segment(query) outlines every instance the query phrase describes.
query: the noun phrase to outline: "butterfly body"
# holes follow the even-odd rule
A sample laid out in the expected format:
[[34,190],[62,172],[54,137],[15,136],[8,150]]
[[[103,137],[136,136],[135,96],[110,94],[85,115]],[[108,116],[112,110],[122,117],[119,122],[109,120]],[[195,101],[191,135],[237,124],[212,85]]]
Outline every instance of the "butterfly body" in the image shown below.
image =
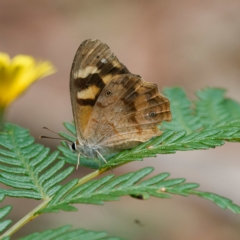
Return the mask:
[[71,148],[76,151],[81,153],[82,155],[92,159],[95,158],[99,158],[99,154],[98,153],[105,155],[105,154],[109,154],[111,152],[104,150],[101,146],[97,145],[88,144],[88,142],[80,142],[80,144],[77,140],[75,144],[74,142],[74,146],[72,147]]
[[75,56],[72,67],[70,81],[70,89],[72,106],[77,135],[77,140],[75,144],[75,149],[82,154],[89,158],[100,158],[107,154],[120,151],[122,149],[128,149],[133,147],[142,142],[147,141],[153,137],[161,135],[161,132],[156,125],[164,121],[171,121],[170,103],[168,99],[164,97],[159,93],[157,85],[145,81],[138,75],[131,74],[127,68],[121,63],[111,51],[109,47],[98,40],[86,40],[80,46]]

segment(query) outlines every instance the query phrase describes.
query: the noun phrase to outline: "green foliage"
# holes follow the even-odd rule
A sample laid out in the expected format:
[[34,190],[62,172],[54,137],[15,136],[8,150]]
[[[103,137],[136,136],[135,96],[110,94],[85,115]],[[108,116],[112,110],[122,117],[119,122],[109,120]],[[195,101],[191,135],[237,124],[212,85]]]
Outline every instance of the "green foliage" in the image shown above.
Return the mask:
[[214,127],[214,125],[217,125],[234,120],[240,119],[240,104],[235,101],[224,97],[226,91],[224,89],[208,88],[200,92],[199,90],[197,93],[198,99],[196,102],[196,112],[201,122],[204,126],[209,126]]
[[[81,156],[81,164],[88,167],[92,168],[107,167],[115,167],[122,164],[132,161],[137,161],[147,157],[153,157],[157,154],[167,154],[174,153],[177,151],[181,151],[200,150],[212,148],[223,145],[227,141],[233,142],[231,141],[240,142],[240,119],[222,123],[213,127],[207,127],[199,131],[195,131],[188,134],[183,130],[179,131],[165,130],[162,135],[151,140],[145,143],[140,144],[132,149],[123,151],[113,156],[105,158],[110,160],[108,163],[103,165],[102,161],[99,159],[87,159]],[[59,148],[63,155],[60,159],[65,159],[67,162],[76,164],[77,160],[77,154],[73,152],[63,143]]]
[[170,122],[166,122],[162,123],[164,129],[168,129],[176,132],[184,130],[188,133],[191,133],[196,130],[200,129],[203,126],[200,122],[198,117],[196,116],[193,103],[187,97],[185,92],[180,88],[165,88],[164,90],[164,94],[169,98],[170,102],[170,107],[172,114],[172,121]]
[[141,144],[134,148],[130,150],[122,152],[113,157],[107,166],[114,166],[130,161],[139,160],[143,158],[149,157],[156,156],[156,154],[161,154],[174,153],[178,151],[200,150],[212,148],[223,145],[225,141],[240,141],[240,120],[230,122],[223,125],[215,126],[215,129],[208,128],[203,130],[199,132],[195,132],[188,134],[184,131],[175,132],[173,131],[167,130],[159,137],[155,138],[151,140],[146,143]]
[[[6,206],[1,208],[0,209],[0,233],[6,229],[11,223],[13,221],[9,220],[1,220],[11,211],[12,207],[10,206]],[[3,195],[5,194],[0,194],[0,202],[2,202],[3,201],[5,196]]]
[[42,146],[42,145],[34,143],[34,139],[30,136],[28,130],[19,127],[11,124],[6,124],[4,132],[0,134],[0,182],[12,188],[8,189],[0,189],[0,193],[3,193],[8,196],[15,197],[22,197],[38,199],[45,199],[55,194],[56,191],[61,187],[58,183],[64,179],[73,171],[74,167],[69,167],[63,171],[64,161],[62,160],[56,161],[59,153],[55,152],[49,155],[49,149]]
[[173,119],[171,123],[163,123],[163,129],[167,129],[175,131],[179,131],[184,130],[189,134],[197,130],[202,130],[209,127],[213,128],[217,125],[228,123],[229,121],[240,120],[240,104],[237,102],[228,98],[224,97],[226,90],[222,89],[214,88],[207,88],[197,92],[197,99],[195,102],[191,102],[187,97],[185,92],[180,88],[164,88],[164,93],[170,100]]
[[46,207],[38,212],[57,212],[61,210],[68,211],[77,211],[77,209],[69,204],[83,203],[88,204],[102,204],[107,201],[114,201],[119,200],[119,197],[128,195],[142,199],[147,199],[151,196],[161,198],[170,198],[172,194],[177,194],[183,196],[196,195],[214,202],[223,209],[229,209],[235,213],[240,213],[240,207],[232,203],[231,200],[212,193],[198,191],[194,189],[199,188],[199,184],[193,183],[185,183],[185,178],[167,179],[169,177],[169,173],[162,173],[143,181],[143,178],[150,174],[155,169],[151,167],[147,167],[135,172],[132,172],[116,177],[112,174],[97,180],[92,180],[80,186],[77,185],[77,180],[72,180],[60,189]]
[[[97,180],[93,178],[108,170],[132,161],[136,161],[159,154],[171,154],[177,151],[184,151],[208,149],[223,145],[226,141],[235,142],[240,142],[240,104],[233,100],[224,97],[225,90],[208,88],[197,92],[197,100],[193,102],[188,99],[184,91],[178,87],[164,90],[165,95],[170,99],[173,118],[171,123],[163,123],[159,128],[164,132],[161,136],[154,138],[131,149],[107,156],[104,156],[108,162],[107,164],[98,159],[88,159],[81,156],[80,164],[95,169],[99,170],[81,179],[74,179],[65,184],[60,183],[73,171],[74,167],[64,167],[65,162],[76,165],[77,159],[77,153],[72,152],[64,141],[59,148],[60,152],[49,153],[49,149],[35,143],[27,130],[11,124],[6,124],[3,132],[0,132],[0,183],[6,185],[6,189],[0,189],[0,201],[6,196],[31,198],[44,200],[39,206],[3,234],[0,238],[6,240],[16,230],[42,213],[65,211],[78,211],[74,204],[86,203],[91,204],[102,204],[107,201],[116,201],[123,196],[129,196],[139,199],[147,199],[151,196],[159,198],[169,198],[173,194],[184,196],[194,195],[211,201],[223,209],[228,209],[235,213],[240,213],[240,208],[229,199],[213,193],[198,190],[199,185],[195,183],[186,183],[184,178],[169,179],[169,173],[161,173],[149,178],[145,179],[154,169],[150,167],[116,177],[110,174]],[[105,232],[97,232],[80,229],[71,230],[69,226],[64,226],[57,229],[49,230],[39,233],[34,233],[21,239],[120,239],[108,237]],[[1,220],[11,211],[11,206],[7,206],[0,209],[0,231],[4,231],[11,222],[10,220]],[[63,133],[59,134],[69,141],[74,142],[76,133],[74,125],[70,123],[64,123],[65,127],[73,136]]]
[[71,230],[71,225],[67,225],[62,227],[50,230],[42,231],[44,232],[30,234],[30,235],[19,239],[22,240],[66,240],[68,239],[75,240],[120,240],[123,238],[112,237],[108,237],[106,232],[89,231],[84,229],[77,229]]

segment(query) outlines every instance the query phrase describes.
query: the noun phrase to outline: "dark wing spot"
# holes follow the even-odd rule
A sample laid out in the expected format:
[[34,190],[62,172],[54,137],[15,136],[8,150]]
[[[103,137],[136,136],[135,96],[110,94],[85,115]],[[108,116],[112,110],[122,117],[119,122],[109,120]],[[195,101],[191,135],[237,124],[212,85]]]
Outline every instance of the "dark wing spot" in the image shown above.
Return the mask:
[[90,74],[85,78],[79,78],[75,79],[75,85],[78,90],[83,90],[89,87],[90,86],[94,85],[101,89],[103,89],[105,85],[105,84],[99,74],[95,73],[94,74]]
[[96,101],[96,97],[95,99],[77,99],[77,103],[82,106],[88,106],[86,105],[94,106]]
[[156,116],[156,112],[150,112],[149,115],[151,117],[155,117]]
[[112,95],[112,92],[108,90],[106,92],[106,96],[108,96]]
[[107,58],[106,60],[108,61],[103,65],[103,64],[100,60],[98,64],[97,62],[97,67],[101,70],[100,73],[101,76],[104,76],[108,74],[116,75],[119,74],[126,74],[130,72],[128,70],[122,63],[120,68],[116,67],[118,66],[113,66],[113,65],[110,60],[109,62]]

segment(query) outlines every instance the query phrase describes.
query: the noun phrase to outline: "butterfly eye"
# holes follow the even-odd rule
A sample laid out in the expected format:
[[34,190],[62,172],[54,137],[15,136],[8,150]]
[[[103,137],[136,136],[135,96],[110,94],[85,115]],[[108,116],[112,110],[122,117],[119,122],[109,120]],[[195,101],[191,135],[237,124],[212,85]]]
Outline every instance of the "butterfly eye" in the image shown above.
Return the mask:
[[155,117],[156,116],[156,112],[150,112],[149,115],[151,117]]
[[111,91],[107,90],[106,92],[106,96],[109,96],[113,93]]
[[71,148],[72,146],[72,150],[76,151],[76,143],[72,143]]

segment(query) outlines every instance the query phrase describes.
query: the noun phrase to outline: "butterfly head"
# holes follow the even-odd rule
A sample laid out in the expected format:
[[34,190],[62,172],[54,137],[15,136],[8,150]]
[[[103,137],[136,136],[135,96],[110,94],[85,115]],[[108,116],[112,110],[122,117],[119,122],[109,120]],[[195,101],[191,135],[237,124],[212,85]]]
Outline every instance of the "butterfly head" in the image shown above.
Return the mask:
[[72,142],[67,140],[65,140],[65,142],[71,151],[72,150],[74,152],[79,152],[83,155],[86,156],[84,153],[84,149],[88,148],[87,147],[87,145],[85,142],[85,144],[81,142],[79,144],[79,142],[77,139],[76,142]]
[[[78,160],[76,169],[77,169],[80,163],[80,157],[81,155],[87,158],[101,158],[106,164],[107,162],[100,152],[102,151],[101,147],[97,145],[89,145],[87,140],[84,140],[80,142],[77,139],[76,142],[71,141],[65,138],[60,137],[54,138],[56,137],[40,136],[40,138],[56,139],[60,140],[64,140],[67,145],[71,151],[79,153],[78,154]],[[43,128],[46,129],[58,135],[58,136],[60,135],[56,132],[46,127]]]

